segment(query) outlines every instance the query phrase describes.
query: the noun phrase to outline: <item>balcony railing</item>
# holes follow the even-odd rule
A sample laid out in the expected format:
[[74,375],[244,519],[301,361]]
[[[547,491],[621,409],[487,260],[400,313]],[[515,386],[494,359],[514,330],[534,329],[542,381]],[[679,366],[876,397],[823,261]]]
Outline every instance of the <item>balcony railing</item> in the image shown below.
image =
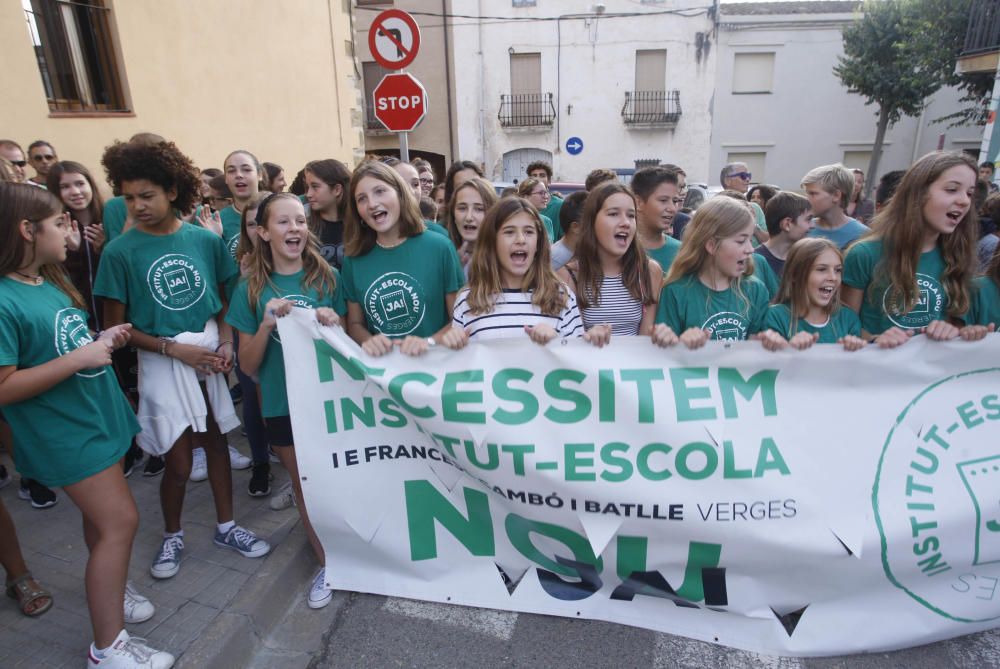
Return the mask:
[[969,15],[968,24],[965,41],[961,55],[965,57],[1000,50],[1000,4],[995,0],[974,0]]
[[539,93],[537,94],[502,94],[498,117],[501,126],[506,128],[517,127],[528,127],[553,126],[556,114],[552,93]]
[[678,89],[671,91],[626,91],[621,115],[626,125],[652,125],[671,126],[677,123],[682,113]]

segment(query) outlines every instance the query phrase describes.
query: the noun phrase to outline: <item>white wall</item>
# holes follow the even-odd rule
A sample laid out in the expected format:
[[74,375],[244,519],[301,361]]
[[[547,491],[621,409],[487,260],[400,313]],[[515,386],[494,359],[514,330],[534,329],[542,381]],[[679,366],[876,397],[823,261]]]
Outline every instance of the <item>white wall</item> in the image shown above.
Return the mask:
[[[711,20],[703,13],[691,18],[669,15],[614,18],[608,15],[620,12],[652,12],[689,7],[704,7],[707,3],[697,0],[650,4],[622,0],[605,0],[606,15],[556,21],[504,22],[454,20],[455,106],[459,158],[484,163],[488,177],[501,178],[504,153],[521,148],[537,148],[552,152],[556,180],[581,181],[594,168],[632,168],[635,160],[655,158],[682,165],[693,180],[708,174],[708,150],[711,124],[710,103],[715,77],[715,47]],[[683,113],[675,129],[627,129],[620,114],[626,95],[635,85],[635,51],[639,49],[667,49],[667,90],[679,89]],[[509,52],[541,52],[542,91],[554,93],[558,119],[550,129],[502,129],[497,118],[502,93],[510,93]],[[456,14],[543,18],[572,12],[591,12],[592,3],[571,3],[554,0],[539,0],[535,8],[513,8],[510,0],[483,2],[476,0],[452,0],[451,11]],[[566,152],[565,143],[571,135],[582,138],[585,150],[575,157]],[[695,42],[698,31],[709,35],[710,45],[698,61]]]
[[[730,151],[767,152],[763,174],[755,173],[753,179],[797,191],[801,178],[811,167],[843,161],[845,151],[871,151],[876,131],[875,106],[865,106],[862,96],[849,94],[832,71],[843,51],[841,27],[853,19],[852,14],[779,16],[771,15],[746,16],[728,15],[724,4],[720,28],[710,165],[710,185],[718,185],[718,175]],[[982,134],[981,127],[949,129],[946,124],[931,124],[932,120],[957,110],[959,94],[950,88],[933,96],[923,120],[905,117],[888,131],[878,173],[905,168],[917,157],[938,147],[939,135],[944,134],[944,149],[976,149]],[[774,85],[772,94],[732,94],[734,53],[748,51],[775,51]],[[867,164],[850,164],[855,167],[867,170]]]

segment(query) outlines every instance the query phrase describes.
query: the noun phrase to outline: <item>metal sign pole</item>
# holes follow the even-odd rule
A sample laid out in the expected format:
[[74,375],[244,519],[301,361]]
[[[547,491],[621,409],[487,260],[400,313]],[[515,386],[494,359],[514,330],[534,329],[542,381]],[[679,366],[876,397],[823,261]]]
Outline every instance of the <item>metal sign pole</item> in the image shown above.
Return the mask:
[[400,160],[407,163],[410,161],[408,143],[408,132],[402,132],[398,133],[400,149],[399,148]]

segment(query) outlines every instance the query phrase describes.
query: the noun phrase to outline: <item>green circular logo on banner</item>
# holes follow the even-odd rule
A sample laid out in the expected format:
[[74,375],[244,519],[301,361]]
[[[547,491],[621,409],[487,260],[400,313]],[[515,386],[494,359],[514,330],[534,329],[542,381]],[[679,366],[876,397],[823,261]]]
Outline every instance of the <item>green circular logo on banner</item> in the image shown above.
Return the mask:
[[971,371],[948,377],[929,386],[904,408],[887,437],[881,454],[872,493],[873,508],[881,542],[881,554],[884,571],[889,580],[926,608],[942,616],[959,622],[981,622],[1000,619],[1000,414],[1000,367]]
[[389,272],[381,276],[370,285],[364,297],[364,306],[369,322],[380,332],[388,336],[405,336],[415,331],[422,321],[426,311],[423,289],[415,278],[403,272]]

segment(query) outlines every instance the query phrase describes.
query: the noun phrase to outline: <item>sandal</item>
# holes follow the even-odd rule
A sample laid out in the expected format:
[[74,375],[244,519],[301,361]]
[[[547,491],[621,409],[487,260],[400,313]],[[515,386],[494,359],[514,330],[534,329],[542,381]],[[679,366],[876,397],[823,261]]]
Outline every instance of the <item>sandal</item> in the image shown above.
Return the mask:
[[[39,616],[51,609],[53,602],[53,597],[51,593],[38,585],[29,571],[19,577],[6,583],[6,591],[8,596],[17,600],[22,613],[31,617]],[[37,607],[33,606],[41,600],[45,600],[45,603]]]

